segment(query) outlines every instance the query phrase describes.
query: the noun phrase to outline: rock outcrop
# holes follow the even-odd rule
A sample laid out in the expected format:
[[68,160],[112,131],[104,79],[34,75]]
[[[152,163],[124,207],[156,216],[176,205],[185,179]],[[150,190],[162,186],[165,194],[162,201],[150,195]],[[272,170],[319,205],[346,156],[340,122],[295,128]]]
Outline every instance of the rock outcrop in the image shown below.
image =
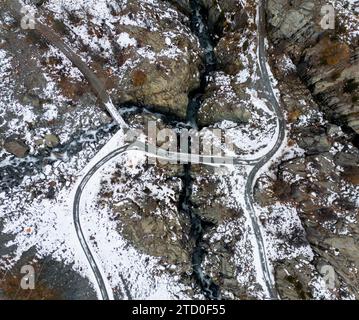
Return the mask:
[[236,1],[207,1],[202,5],[207,12],[210,30],[214,40],[214,48],[217,61],[217,68],[208,76],[208,84],[203,99],[204,100],[198,114],[198,122],[200,126],[208,126],[225,120],[240,124],[247,124],[252,116],[250,102],[250,96],[245,89],[254,85],[249,76],[251,72],[255,73],[255,61],[251,51],[254,47],[249,48],[249,41],[255,41],[255,36],[252,30],[256,28],[253,20],[249,21],[249,16],[253,17],[255,14],[255,7],[252,2],[248,2],[246,8]]
[[[189,27],[189,21],[187,17],[177,11],[168,3],[164,1],[157,2],[153,5],[143,4],[137,1],[129,1],[126,5],[114,11],[113,29],[106,31],[102,29],[103,34],[98,37],[108,37],[110,46],[107,50],[114,55],[105,57],[101,52],[101,47],[94,51],[92,55],[98,55],[110,64],[110,70],[104,71],[110,73],[107,83],[115,102],[120,103],[133,103],[150,107],[157,111],[185,119],[189,92],[199,86],[199,68],[201,64],[201,51],[197,39],[193,36]],[[122,16],[127,16],[134,21],[146,16],[146,22],[142,24],[123,22],[115,18],[120,12]],[[70,19],[65,17],[65,23],[68,28],[72,27]],[[97,28],[95,23],[88,21],[93,28]]]
[[333,298],[343,299],[350,298],[358,298],[358,284],[359,278],[356,270],[359,266],[358,253],[358,228],[357,223],[359,216],[357,200],[359,151],[350,141],[353,133],[346,134],[340,127],[324,120],[320,109],[296,74],[295,69],[280,67],[280,61],[285,60],[285,54],[279,55],[274,48],[271,56],[273,69],[281,95],[283,108],[287,111],[287,120],[289,127],[289,146],[290,152],[284,155],[286,159],[279,164],[276,178],[266,190],[257,190],[257,199],[263,205],[267,205],[275,200],[294,206],[299,215],[306,233],[306,238],[314,253],[314,259],[310,261],[302,258],[291,260],[278,261],[276,265],[277,288],[283,298],[288,299],[305,299],[318,298],[322,294],[315,291],[309,284],[313,284],[313,275],[318,274],[322,275],[323,267],[334,270],[334,283],[330,290]]
[[[346,11],[339,11],[340,6],[334,8],[335,18],[335,29],[327,29],[323,26],[326,10],[322,10],[326,2],[321,0],[314,1],[300,0],[302,1],[270,0],[267,3],[268,27],[271,40],[277,48],[279,52],[284,49],[291,57],[298,68],[298,74],[310,89],[312,93],[323,109],[328,119],[342,125],[347,126],[359,134],[359,100],[357,91],[359,84],[358,37],[355,32],[359,25],[359,20],[355,16],[352,5],[348,3]],[[342,18],[346,24],[341,24]],[[349,24],[348,19],[354,20]]]

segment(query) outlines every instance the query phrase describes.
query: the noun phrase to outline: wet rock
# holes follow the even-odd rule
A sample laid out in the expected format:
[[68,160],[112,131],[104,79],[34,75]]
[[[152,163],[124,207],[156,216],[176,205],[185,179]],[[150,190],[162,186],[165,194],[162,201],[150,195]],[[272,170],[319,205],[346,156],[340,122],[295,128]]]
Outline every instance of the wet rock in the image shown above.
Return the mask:
[[11,137],[7,139],[6,139],[4,143],[4,147],[6,151],[14,155],[19,158],[23,158],[27,156],[29,152],[30,149],[29,148],[24,141],[21,140],[15,137]]

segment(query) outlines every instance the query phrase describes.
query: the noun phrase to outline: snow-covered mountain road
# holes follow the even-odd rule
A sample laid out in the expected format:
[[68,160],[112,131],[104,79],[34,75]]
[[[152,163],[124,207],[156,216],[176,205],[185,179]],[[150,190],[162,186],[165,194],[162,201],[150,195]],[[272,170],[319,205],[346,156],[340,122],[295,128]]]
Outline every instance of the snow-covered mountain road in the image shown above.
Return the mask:
[[[81,225],[80,212],[81,197],[86,186],[90,181],[94,174],[109,162],[121,154],[134,150],[141,151],[151,156],[171,161],[175,160],[179,161],[191,159],[193,163],[217,166],[220,161],[225,161],[226,165],[244,165],[253,166],[247,179],[244,197],[246,210],[249,215],[256,240],[257,254],[259,258],[259,264],[258,276],[262,278],[266,293],[270,299],[278,299],[266,251],[261,224],[255,212],[255,203],[253,193],[254,186],[259,174],[273,160],[280,150],[286,136],[285,127],[285,119],[274,92],[269,74],[265,46],[265,1],[259,1],[258,8],[258,61],[260,73],[260,83],[263,87],[263,91],[270,105],[276,116],[277,130],[276,141],[268,153],[263,156],[252,159],[246,159],[239,156],[235,157],[229,157],[194,155],[185,153],[169,152],[159,148],[155,148],[139,141],[132,144],[126,144],[110,152],[95,164],[83,177],[77,188],[73,203],[73,218],[77,236],[93,273],[102,299],[106,300],[113,299],[112,290],[100,266],[88,240],[85,236]],[[95,74],[69,46],[52,30],[37,20],[34,29],[48,42],[60,50],[80,71],[89,83],[103,105],[115,121],[121,126],[121,130],[129,128],[127,124],[111,102],[111,98],[104,88],[103,84]],[[13,1],[12,11],[19,19],[21,7],[17,1]]]
[[257,241],[258,252],[261,265],[263,278],[268,294],[271,299],[277,299],[278,297],[274,283],[272,278],[272,274],[266,252],[263,234],[261,224],[255,210],[255,202],[253,192],[256,181],[259,175],[266,166],[274,158],[280,149],[285,139],[286,134],[285,127],[286,129],[284,114],[275,95],[269,75],[266,55],[265,42],[266,31],[265,14],[265,9],[266,1],[259,1],[257,13],[258,13],[258,57],[261,77],[260,80],[267,98],[276,115],[278,134],[273,148],[264,156],[260,160],[253,168],[248,177],[245,190],[245,197],[246,209],[250,216],[254,233]]

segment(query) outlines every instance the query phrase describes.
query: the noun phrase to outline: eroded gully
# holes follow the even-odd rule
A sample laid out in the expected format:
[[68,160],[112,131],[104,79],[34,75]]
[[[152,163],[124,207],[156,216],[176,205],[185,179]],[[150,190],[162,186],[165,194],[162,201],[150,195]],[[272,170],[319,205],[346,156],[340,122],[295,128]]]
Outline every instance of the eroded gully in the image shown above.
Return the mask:
[[[180,197],[180,211],[189,216],[191,224],[191,237],[194,242],[194,246],[192,254],[192,258],[193,276],[207,299],[220,299],[221,295],[219,286],[209,277],[211,276],[205,274],[202,267],[203,260],[206,253],[203,247],[203,236],[206,228],[210,226],[201,219],[200,215],[195,212],[193,204],[191,200],[193,189],[193,178],[191,172],[191,164],[184,164],[183,188]],[[204,54],[203,60],[204,68],[201,73],[201,80],[200,87],[189,94],[189,101],[187,109],[187,121],[193,129],[198,129],[197,122],[197,118],[198,112],[203,100],[203,95],[207,86],[207,82],[208,76],[217,68],[217,63],[214,51],[214,43],[211,37],[208,26],[206,22],[206,12],[201,6],[198,0],[190,0],[191,12],[191,29],[199,39],[201,47],[203,48]]]

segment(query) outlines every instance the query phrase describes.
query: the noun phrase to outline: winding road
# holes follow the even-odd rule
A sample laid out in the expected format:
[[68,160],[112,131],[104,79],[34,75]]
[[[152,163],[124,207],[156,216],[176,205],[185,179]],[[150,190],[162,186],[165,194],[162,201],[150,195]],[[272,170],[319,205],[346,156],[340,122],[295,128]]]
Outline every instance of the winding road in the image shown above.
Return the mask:
[[[261,224],[255,212],[253,190],[258,175],[263,167],[269,163],[280,149],[285,137],[285,119],[273,90],[268,71],[265,44],[265,1],[259,1],[258,10],[258,54],[261,82],[268,101],[277,118],[278,134],[274,147],[264,156],[256,159],[242,159],[238,157],[229,158],[198,155],[198,157],[184,153],[170,152],[141,143],[127,144],[111,152],[99,161],[85,174],[77,188],[73,204],[73,218],[76,231],[79,241],[95,277],[102,300],[114,299],[111,287],[107,284],[106,277],[100,267],[95,254],[86,239],[81,225],[80,214],[81,197],[85,188],[93,176],[107,163],[124,152],[135,150],[142,151],[152,156],[172,161],[177,160],[186,160],[190,156],[193,163],[200,163],[210,165],[214,165],[220,161],[231,161],[233,165],[253,165],[245,187],[245,200],[246,210],[249,214],[255,237],[261,265],[261,271],[269,298],[277,300],[278,296],[273,281],[269,263],[265,248]],[[63,52],[82,73],[88,81],[102,103],[116,122],[124,129],[129,128],[112,103],[111,100],[102,83],[93,72],[62,40],[53,30],[37,21],[35,30],[49,42]],[[10,0],[12,13],[19,19],[21,6],[17,1]]]
[[113,298],[112,290],[107,286],[104,280],[103,272],[100,269],[93,253],[84,235],[80,220],[80,209],[81,197],[84,190],[91,178],[102,166],[115,157],[124,152],[126,152],[126,147],[124,147],[113,151],[110,153],[95,165],[91,169],[83,178],[78,187],[75,194],[73,205],[73,218],[76,231],[80,244],[84,252],[96,279],[97,283],[99,289],[103,300],[110,300],[110,298]]
[[268,258],[266,252],[261,224],[256,214],[254,206],[255,202],[254,197],[254,186],[261,169],[272,160],[280,149],[286,135],[285,127],[286,127],[284,115],[281,109],[273,90],[267,67],[267,62],[265,46],[265,37],[266,33],[265,28],[265,7],[266,1],[259,1],[258,10],[258,57],[262,84],[268,100],[270,103],[277,119],[278,133],[277,139],[273,147],[253,168],[249,175],[245,188],[245,199],[246,209],[250,216],[254,233],[257,241],[258,251],[265,284],[270,298],[273,299],[278,299],[278,296],[275,285],[273,281]]
[[[239,164],[254,165],[248,177],[245,189],[245,199],[246,209],[249,214],[257,244],[261,267],[261,271],[268,295],[270,299],[278,299],[278,295],[272,277],[270,266],[266,252],[262,228],[254,207],[255,202],[253,192],[254,186],[261,169],[272,160],[280,149],[286,134],[285,129],[286,125],[284,116],[273,90],[267,67],[267,62],[265,46],[265,1],[261,1],[258,7],[258,55],[261,79],[262,85],[272,109],[276,114],[278,130],[278,134],[277,139],[272,149],[264,156],[260,158],[247,160],[237,157],[226,160],[233,160],[234,165]],[[79,220],[79,206],[81,199],[81,194],[84,188],[93,175],[104,165],[120,154],[132,150],[140,150],[146,153],[148,146],[137,141],[135,144],[125,146],[113,151],[104,158],[95,164],[91,171],[86,174],[77,190],[74,205],[74,219],[79,231],[79,237],[80,241],[83,246],[95,275],[102,294],[102,299],[108,299],[109,295],[106,291],[103,279],[96,264],[92,253],[88,246],[81,230],[81,226]],[[171,161],[175,160],[188,159],[188,154],[177,153],[155,148],[158,152],[147,153],[150,155]],[[198,163],[213,165],[214,160],[220,161],[223,157],[205,156],[198,156]]]

